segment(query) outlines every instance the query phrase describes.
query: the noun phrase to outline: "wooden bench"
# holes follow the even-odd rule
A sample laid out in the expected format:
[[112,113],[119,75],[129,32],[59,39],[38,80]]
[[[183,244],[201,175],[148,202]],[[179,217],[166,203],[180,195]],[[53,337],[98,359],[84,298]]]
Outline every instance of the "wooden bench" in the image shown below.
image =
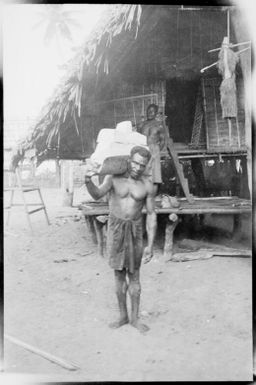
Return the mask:
[[[172,254],[173,242],[173,233],[178,223],[179,215],[199,215],[210,214],[233,215],[234,217],[233,234],[239,232],[241,224],[240,218],[241,214],[251,214],[252,210],[252,206],[250,201],[236,197],[212,197],[208,198],[194,198],[193,204],[189,203],[185,198],[179,198],[180,207],[176,208],[162,208],[158,202],[156,202],[156,215],[163,214],[167,216],[165,232],[164,251],[164,258]],[[89,229],[95,232],[96,236],[95,240],[98,245],[98,251],[100,255],[103,255],[103,228],[109,213],[109,208],[107,202],[88,202],[80,205],[80,208],[84,215]],[[141,213],[146,214],[146,210],[144,207]]]

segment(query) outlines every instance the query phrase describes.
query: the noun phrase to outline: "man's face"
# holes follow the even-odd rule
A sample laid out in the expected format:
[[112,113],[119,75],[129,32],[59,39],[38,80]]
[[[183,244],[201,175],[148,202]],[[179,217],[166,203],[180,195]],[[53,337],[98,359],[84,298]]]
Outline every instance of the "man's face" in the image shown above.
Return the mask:
[[147,111],[147,118],[148,120],[152,120],[155,119],[156,115],[156,111],[154,107],[149,107],[149,109]]
[[148,159],[142,156],[138,153],[135,153],[131,158],[129,164],[129,172],[130,176],[134,179],[138,179],[143,173],[145,169],[148,162]]

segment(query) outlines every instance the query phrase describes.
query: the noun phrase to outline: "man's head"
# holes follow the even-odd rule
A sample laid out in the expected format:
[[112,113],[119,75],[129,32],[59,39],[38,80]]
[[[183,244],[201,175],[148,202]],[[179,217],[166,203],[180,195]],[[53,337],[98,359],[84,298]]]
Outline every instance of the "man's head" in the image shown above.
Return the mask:
[[147,163],[148,163],[151,156],[149,151],[145,148],[140,146],[137,146],[133,147],[130,153],[130,158],[128,164],[128,169],[130,176],[134,179],[139,179],[145,170]]
[[152,120],[155,119],[156,116],[158,111],[158,106],[155,104],[150,104],[147,108],[147,118],[148,120]]

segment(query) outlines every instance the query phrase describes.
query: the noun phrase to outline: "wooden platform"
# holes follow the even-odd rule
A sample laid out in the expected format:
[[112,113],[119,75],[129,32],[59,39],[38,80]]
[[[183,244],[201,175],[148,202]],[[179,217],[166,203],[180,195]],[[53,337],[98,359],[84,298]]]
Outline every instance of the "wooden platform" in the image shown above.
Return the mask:
[[[174,148],[178,155],[179,159],[203,158],[213,158],[221,156],[223,157],[228,156],[228,157],[233,156],[246,156],[247,152],[245,145],[240,147],[241,148],[229,147],[224,149],[222,148],[217,148],[207,149],[206,147],[196,148],[190,145],[184,143],[174,142]],[[163,150],[161,153],[161,159],[169,158],[168,152]]]
[[[194,203],[190,204],[185,198],[178,199],[180,206],[179,208],[161,208],[161,202],[156,200],[156,213],[158,214],[166,215],[167,217],[165,232],[164,251],[164,257],[167,261],[171,257],[173,250],[173,237],[174,231],[178,223],[178,219],[179,215],[187,215],[222,214],[232,214],[234,219],[233,230],[234,236],[240,232],[241,228],[241,214],[246,214],[250,215],[252,211],[252,206],[250,201],[236,197],[215,197],[213,198],[194,198]],[[80,205],[79,207],[82,211],[86,221],[89,230],[98,246],[98,252],[102,257],[104,254],[104,241],[103,230],[107,221],[107,217],[109,213],[109,208],[107,202],[88,202]],[[146,215],[146,210],[144,207],[142,213]]]
[[[252,209],[251,203],[249,200],[241,199],[237,197],[214,197],[210,198],[195,198],[194,203],[190,204],[188,202],[184,197],[177,200],[181,203],[179,208],[160,208],[160,202],[156,201],[156,214],[167,214],[174,213],[178,215],[192,214],[238,214],[251,213]],[[108,215],[110,211],[106,202],[87,202],[83,203],[79,206],[82,211],[84,215],[89,216]],[[145,207],[142,213],[146,213]]]

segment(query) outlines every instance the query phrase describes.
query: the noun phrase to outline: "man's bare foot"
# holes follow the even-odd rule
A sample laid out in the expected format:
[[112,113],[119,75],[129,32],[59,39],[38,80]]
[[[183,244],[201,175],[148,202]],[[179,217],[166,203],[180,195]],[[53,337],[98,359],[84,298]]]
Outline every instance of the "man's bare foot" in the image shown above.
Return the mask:
[[146,325],[142,323],[141,323],[138,321],[134,322],[129,323],[134,327],[138,329],[141,333],[143,333],[147,332],[150,328]]
[[125,318],[121,319],[117,321],[110,323],[109,326],[110,328],[115,329],[120,327],[124,325],[129,323],[129,319],[128,318]]

